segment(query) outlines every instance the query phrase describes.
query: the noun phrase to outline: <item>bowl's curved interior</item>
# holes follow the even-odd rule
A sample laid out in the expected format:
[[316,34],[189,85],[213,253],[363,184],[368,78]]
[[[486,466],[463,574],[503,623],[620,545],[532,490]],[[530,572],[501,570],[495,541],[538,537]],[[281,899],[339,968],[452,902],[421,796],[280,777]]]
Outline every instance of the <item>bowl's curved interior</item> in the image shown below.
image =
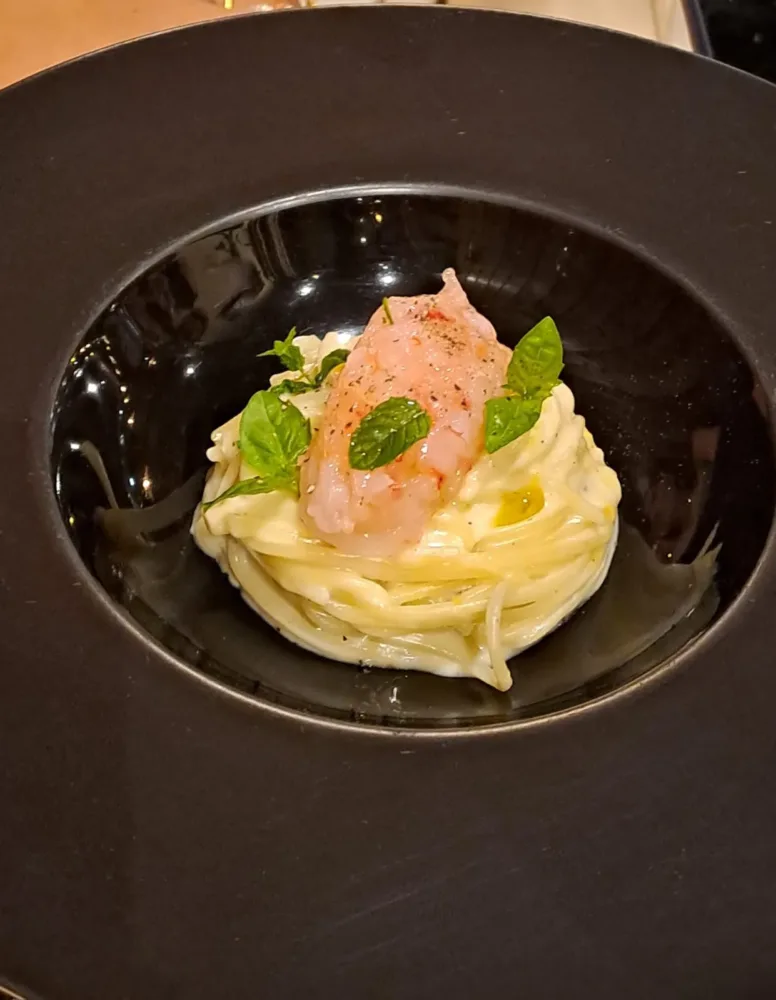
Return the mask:
[[[621,246],[553,219],[475,198],[382,194],[305,203],[264,214],[188,243],[123,290],[84,335],[64,372],[53,413],[53,477],[62,517],[89,572],[157,642],[200,671],[258,699],[327,718],[436,729],[498,723],[545,715],[596,698],[653,670],[708,626],[736,597],[757,563],[775,511],[773,448],[756,379],[735,343],[708,311],[677,282]],[[623,482],[622,533],[610,577],[600,592],[570,623],[512,663],[515,687],[505,695],[479,684],[390,671],[363,671],[320,659],[287,643],[250,610],[212,562],[195,548],[187,531],[207,465],[204,455],[212,428],[238,411],[275,368],[258,355],[293,325],[301,332],[359,331],[383,295],[423,293],[438,288],[441,269],[454,265],[475,305],[493,321],[501,339],[511,345],[536,320],[551,313],[565,338],[566,380],[576,394],[577,407]]]

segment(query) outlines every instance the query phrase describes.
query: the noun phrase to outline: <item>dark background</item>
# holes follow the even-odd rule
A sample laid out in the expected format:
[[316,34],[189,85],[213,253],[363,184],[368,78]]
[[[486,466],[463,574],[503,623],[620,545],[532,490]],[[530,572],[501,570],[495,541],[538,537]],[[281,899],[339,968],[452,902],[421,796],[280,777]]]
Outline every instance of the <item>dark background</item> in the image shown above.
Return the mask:
[[776,82],[776,0],[700,0],[700,5],[705,18],[713,53],[721,61]]

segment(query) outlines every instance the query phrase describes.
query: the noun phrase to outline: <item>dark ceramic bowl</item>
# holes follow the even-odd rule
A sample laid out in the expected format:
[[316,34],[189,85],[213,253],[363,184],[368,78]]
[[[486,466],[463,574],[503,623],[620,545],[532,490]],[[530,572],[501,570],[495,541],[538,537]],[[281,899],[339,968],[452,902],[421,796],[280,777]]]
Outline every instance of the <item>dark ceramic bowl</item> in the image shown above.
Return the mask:
[[[747,582],[765,542],[774,514],[774,462],[763,388],[739,346],[714,314],[682,281],[626,246],[575,223],[472,193],[399,195],[309,197],[197,238],[149,268],[118,294],[81,339],[67,365],[54,405],[52,473],[65,525],[91,574],[142,629],[187,665],[266,704],[334,720],[440,730],[514,722],[562,711],[621,688],[665,665],[726,610]],[[566,381],[624,487],[620,544],[606,585],[572,622],[511,664],[516,683],[507,695],[481,685],[389,670],[358,671],[295,648],[247,607],[213,561],[196,548],[189,532],[194,507],[201,493],[210,431],[241,409],[276,367],[259,355],[291,327],[321,336],[330,329],[359,332],[383,295],[432,292],[453,264],[474,301],[510,345],[547,312],[559,322],[565,341]]]
[[[415,1000],[501,996],[683,998],[767,995],[776,981],[772,780],[776,563],[773,546],[776,204],[776,90],[711,62],[614,34],[531,18],[442,9],[376,8],[278,14],[211,24],[113,49],[0,94],[0,328],[7,350],[0,395],[5,464],[0,483],[0,650],[3,674],[0,854],[7,866],[0,908],[0,977],[51,1000],[252,997]],[[430,291],[450,264],[508,343],[542,314],[553,313],[565,335],[568,383],[624,485],[621,544],[606,587],[579,615],[514,664],[515,689],[503,696],[475,684],[340,666],[301,652],[269,631],[191,543],[186,529],[202,482],[207,434],[265,381],[271,366],[256,355],[293,323],[306,332],[360,326],[383,294]]]

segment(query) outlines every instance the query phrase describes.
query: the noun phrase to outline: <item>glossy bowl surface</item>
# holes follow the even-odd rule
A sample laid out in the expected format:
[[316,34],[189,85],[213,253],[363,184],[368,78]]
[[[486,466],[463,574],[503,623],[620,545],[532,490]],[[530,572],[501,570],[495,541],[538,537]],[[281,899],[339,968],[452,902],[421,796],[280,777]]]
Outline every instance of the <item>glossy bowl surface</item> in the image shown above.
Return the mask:
[[[0,484],[0,803],[0,981],[40,1000],[256,1000],[417,1000],[523,996],[610,1000],[684,1000],[771,996],[776,978],[774,738],[776,555],[768,529],[776,384],[776,185],[776,90],[712,62],[634,39],[558,22],[449,8],[376,6],[236,18],[138,42],[69,65],[0,93],[0,339],[0,424],[4,461]],[[252,387],[254,366],[235,372],[228,361],[294,309],[326,324],[367,314],[379,264],[394,261],[403,288],[428,287],[453,251],[474,295],[509,337],[547,294],[567,330],[580,405],[626,479],[625,519],[659,559],[690,559],[718,519],[722,539],[716,576],[720,618],[654,675],[584,709],[519,724],[449,726],[348,725],[319,694],[291,707],[292,692],[240,698],[233,673],[216,684],[169,649],[182,623],[148,639],[176,611],[149,600],[142,629],[117,600],[128,577],[111,578],[107,550],[89,535],[88,512],[103,501],[89,472],[59,450],[69,434],[94,434],[119,493],[148,452],[154,497],[137,488],[121,502],[148,505],[197,471],[210,421]],[[260,254],[250,251],[243,270],[212,234],[271,225],[293,259],[270,258],[276,279],[264,302],[229,300],[255,279]],[[69,374],[69,360],[112,320],[114,356],[133,381],[117,382],[110,357],[87,371],[104,379],[90,416]],[[328,280],[309,308],[299,293],[316,260],[369,282],[363,298]],[[387,197],[397,245],[360,230],[353,198]],[[147,419],[143,433],[117,448],[120,385]],[[165,398],[149,393],[140,358],[152,350],[168,365]],[[672,500],[699,485],[702,464],[711,475],[696,525]],[[206,263],[183,281],[174,274],[199,233]],[[493,226],[493,238],[470,233],[479,265],[460,236],[473,217]],[[330,252],[310,241],[337,228],[342,236]],[[676,324],[661,326],[653,301],[664,301]],[[536,256],[532,272],[515,257],[515,244]],[[185,375],[187,354],[202,362],[201,377]],[[411,205],[423,205],[423,224],[410,229]],[[305,679],[340,670],[312,663]],[[592,616],[553,636],[550,650]],[[526,293],[507,294],[506,287],[522,275]],[[428,248],[420,255],[407,244],[410,231]],[[61,458],[60,505],[51,486]],[[157,425],[174,439],[151,440]]]
[[[762,388],[734,340],[689,291],[620,245],[549,217],[470,197],[378,194],[287,206],[195,240],[143,273],[108,306],[75,349],[57,393],[54,413],[52,475],[65,524],[91,573],[147,634],[198,671],[264,703],[331,720],[445,731],[544,717],[589,702],[652,672],[706,629],[742,590],[764,546],[774,513],[774,464]],[[433,291],[445,266],[454,265],[476,306],[493,321],[503,341],[510,345],[545,314],[554,315],[565,339],[565,379],[624,487],[620,542],[607,583],[573,620],[511,663],[516,683],[506,695],[478,683],[333,663],[292,645],[251,611],[213,563],[196,548],[189,532],[194,504],[201,493],[210,431],[241,409],[277,366],[260,355],[293,326],[301,333],[359,332],[383,295]]]

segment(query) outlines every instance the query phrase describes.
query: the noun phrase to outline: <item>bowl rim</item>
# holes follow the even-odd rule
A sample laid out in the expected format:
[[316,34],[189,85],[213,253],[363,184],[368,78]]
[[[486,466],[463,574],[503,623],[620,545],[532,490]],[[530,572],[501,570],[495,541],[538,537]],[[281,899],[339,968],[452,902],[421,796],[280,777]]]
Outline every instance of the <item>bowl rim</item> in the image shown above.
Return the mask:
[[[79,89],[84,79],[97,77],[120,64],[130,66],[152,61],[157,54],[177,50],[178,56],[195,42],[222,36],[235,40],[239,31],[248,30],[259,44],[274,33],[297,40],[320,24],[329,30],[326,44],[337,48],[337,32],[380,36],[373,25],[406,25],[405,38],[427,27],[429,17],[452,36],[476,26],[487,26],[486,31],[498,30],[515,38],[537,35],[545,46],[561,47],[569,37],[581,41],[582,47],[598,53],[604,51],[640,56],[643,65],[655,64],[664,77],[667,67],[700,86],[725,78],[726,92],[734,94],[733,103],[748,100],[750,116],[753,93],[770,110],[776,89],[757,79],[699,57],[627,35],[531,15],[443,8],[437,14],[411,6],[403,7],[346,7],[276,13],[267,19],[247,14],[166,31],[133,42],[120,44],[76,59],[63,67],[46,70],[0,94],[0,129],[14,111],[29,103],[39,107],[52,100],[54,88],[60,93]],[[189,225],[159,235],[139,254],[129,255],[122,270],[99,274],[99,294],[92,294],[88,309],[81,308],[76,321],[69,324],[69,339],[57,337],[57,358],[51,357],[42,393],[36,393],[36,406],[27,423],[34,436],[36,453],[42,443],[47,454],[50,446],[50,424],[48,418],[62,369],[62,360],[90,321],[106,307],[110,289],[125,287],[128,281],[183,242],[255,212],[258,206],[261,213],[300,202],[360,192],[466,192],[481,199],[513,204],[569,222],[578,228],[591,230],[636,252],[680,284],[691,289],[733,335],[753,368],[759,372],[768,389],[769,375],[776,385],[776,359],[753,343],[737,320],[736,295],[729,284],[724,295],[709,293],[708,285],[696,274],[682,266],[682,254],[673,252],[670,231],[663,227],[657,246],[599,216],[575,198],[563,202],[550,192],[512,188],[493,176],[493,153],[488,151],[477,179],[441,183],[430,179],[427,170],[408,170],[400,180],[395,167],[379,164],[376,177],[368,178],[358,174],[356,179],[333,185],[323,182],[308,168],[305,174],[308,186],[300,192],[299,181],[277,183],[274,177],[264,195],[250,203],[232,204],[231,211],[207,214],[189,217]],[[520,720],[458,731],[399,730],[409,736],[444,738],[451,734],[459,737],[522,729],[570,718],[593,707],[601,708],[617,697],[642,690],[645,684],[700,652],[711,653],[719,637],[746,617],[744,611],[770,587],[769,565],[772,561],[776,528],[772,527],[765,549],[743,593],[705,635],[650,674],[588,704],[543,718]],[[462,146],[471,152],[472,100],[460,87],[452,92],[465,110],[467,129],[440,129],[446,144],[431,161],[438,164],[451,159]],[[314,723],[351,731],[395,734],[382,726],[316,718]],[[216,689],[230,697],[244,697],[250,705],[298,718],[296,711],[243,695],[215,683]],[[378,117],[371,121],[362,114],[357,123],[371,142],[379,148],[380,124]],[[64,534],[52,526],[53,495],[42,500],[49,535],[60,547]],[[55,196],[63,194],[57,173],[49,171],[45,178],[48,189]],[[18,284],[19,265],[30,271],[34,262],[34,255],[10,270],[10,285]],[[151,644],[158,654],[162,651],[158,644],[133,627],[132,638],[145,637],[139,645]],[[499,112],[489,108],[487,114],[477,110],[495,127]],[[165,655],[187,674],[192,668],[165,651]],[[768,392],[771,428],[774,424],[774,393]],[[697,161],[690,160],[690,173],[696,182],[700,181],[695,169]],[[459,121],[448,109],[441,117],[455,124]],[[27,357],[25,364],[39,366],[38,354]],[[85,166],[87,184],[94,184],[97,179]],[[80,244],[89,244],[79,233],[75,257],[81,253]],[[39,465],[34,476],[38,490],[42,486]],[[763,358],[769,362],[772,371],[762,374]],[[14,170],[14,148],[5,166]],[[102,267],[94,257],[89,265],[99,273]],[[0,209],[11,209],[0,192]],[[320,134],[316,145],[323,150],[327,146]],[[108,128],[103,116],[96,133]],[[282,108],[268,119],[279,122]],[[137,147],[123,154],[136,159]],[[79,612],[94,620],[86,605]],[[331,120],[336,123],[340,112],[335,108]],[[587,95],[585,109],[589,117],[591,109]],[[376,52],[387,48],[377,40]],[[115,203],[106,201],[104,206],[115,210]],[[73,560],[68,557],[69,573],[73,572]],[[290,101],[297,113],[304,109]],[[67,128],[63,129],[61,139],[67,139]],[[750,171],[739,170],[737,174],[746,176]],[[322,44],[317,30],[315,43]],[[103,613],[107,606],[98,599]],[[439,67],[434,67],[433,74],[440,75]],[[761,164],[764,152],[757,152]],[[191,675],[204,680],[197,671]],[[763,235],[771,237],[763,225]],[[556,114],[564,110],[555,105]]]
[[[49,511],[61,544],[67,548],[71,565],[84,587],[90,588],[104,612],[130,630],[138,641],[185,675],[212,688],[221,695],[282,718],[343,731],[355,731],[360,734],[392,738],[399,734],[414,738],[443,740],[493,736],[525,728],[554,724],[583,713],[608,707],[611,702],[639,694],[647,685],[656,684],[715,646],[718,634],[727,628],[729,619],[736,620],[738,607],[757,599],[761,574],[768,558],[776,555],[776,509],[762,550],[743,588],[723,611],[707,628],[654,667],[615,688],[584,701],[544,714],[497,722],[433,727],[399,723],[391,725],[365,720],[328,717],[238,690],[226,682],[198,669],[146,631],[124,606],[115,601],[87,568],[64,524],[56,501],[53,468],[50,472]],[[204,224],[192,234],[182,236],[137,265],[135,271],[106,292],[106,300],[94,307],[91,320],[62,354],[60,379],[64,374],[66,360],[82,336],[135,281],[193,242],[240,224],[294,208],[352,198],[417,195],[423,197],[458,198],[510,208],[543,217],[613,244],[661,274],[703,308],[712,321],[727,331],[726,316],[700,297],[697,290],[684,277],[678,277],[642,247],[636,248],[588,219],[577,219],[518,197],[445,185],[383,184],[366,187],[358,185],[307,191],[236,212],[228,218]],[[776,454],[776,397],[765,399],[772,443]],[[53,413],[60,384],[59,380],[48,385],[44,411]],[[757,374],[753,354],[746,346],[736,343],[756,380]],[[46,426],[46,454],[53,454],[53,421]]]
[[[236,40],[241,30],[253,35],[257,44],[277,33],[283,38],[299,39],[320,26],[328,30],[327,42],[320,41],[320,28],[316,34],[317,45],[327,44],[337,49],[337,32],[377,36],[373,43],[378,53],[387,49],[373,25],[405,26],[404,36],[411,41],[414,33],[433,23],[449,32],[451,39],[475,26],[486,26],[484,31],[492,33],[493,28],[516,39],[535,35],[544,46],[559,48],[570,38],[580,41],[581,47],[599,53],[603,51],[639,56],[644,66],[654,65],[661,68],[661,77],[674,70],[698,86],[708,85],[708,81],[724,81],[727,93],[733,93],[733,104],[748,101],[751,118],[753,94],[770,111],[773,105],[776,89],[745,74],[718,66],[703,58],[680,52],[640,39],[565,22],[512,14],[445,8],[436,13],[409,7],[328,8],[323,10],[280,12],[268,18],[245,15],[172,30],[129,43],[125,43],[78,59],[59,69],[48,70],[0,94],[0,128],[7,127],[15,111],[21,112],[27,105],[41,107],[56,100],[54,93],[67,95],[69,91],[78,91],[84,80],[108,74],[111,67],[141,65],[151,60],[159,53],[177,51],[178,59],[198,42],[220,36]],[[765,357],[769,360],[772,370],[765,376],[766,388],[771,375],[776,384],[776,359],[760,349],[759,353],[736,318],[737,288],[726,287],[723,295],[709,293],[708,284],[681,267],[682,253],[671,252],[671,229],[661,229],[663,247],[651,245],[636,233],[620,231],[617,226],[598,219],[598,227],[605,235],[642,250],[646,257],[664,261],[664,270],[694,288],[698,297],[714,305],[716,314],[737,339],[741,347],[759,371]],[[89,266],[100,276],[91,282],[93,290],[88,309],[81,308],[76,320],[69,323],[68,339],[57,337],[57,354],[62,355],[85,326],[88,318],[104,308],[107,288],[126,283],[129,277],[166,253],[182,239],[191,239],[192,230],[204,232],[226,219],[243,216],[251,209],[245,203],[232,205],[232,212],[217,211],[211,216],[219,221],[202,223],[207,214],[189,216],[189,224],[173,232],[160,232],[150,245],[144,245],[142,254],[129,254],[120,278],[114,270],[100,273],[101,263],[94,257]],[[457,177],[455,182],[439,185],[429,180],[427,170],[406,170],[404,180],[398,181],[395,167],[378,164],[377,176],[353,180],[333,186],[323,182],[308,168],[306,174],[307,182],[319,191],[353,191],[359,188],[372,191],[382,188],[423,190],[429,187],[476,190],[480,197],[509,200],[502,177],[496,178],[493,171],[495,150],[488,150],[482,161],[479,183],[462,183]],[[446,81],[463,110],[454,115],[448,110],[437,117],[446,125],[457,125],[459,114],[466,119],[466,128],[440,128],[437,120],[433,122],[445,144],[430,161],[439,165],[452,160],[462,147],[470,152],[474,143],[468,132],[474,127],[472,99],[459,85],[456,92],[453,79]],[[596,212],[572,199],[564,205],[549,191],[538,197],[536,190],[528,191],[511,188],[520,204],[540,206],[563,218],[569,218],[575,225],[596,227]],[[47,442],[48,417],[43,418],[50,410],[54,386],[59,382],[60,362],[52,360],[48,367],[44,395],[37,394],[37,407],[28,420]],[[266,192],[257,201],[263,206],[286,204],[298,199],[299,181],[280,183],[280,192],[276,179],[272,178]],[[10,287],[20,284],[21,273],[34,271],[36,262],[36,253],[31,248],[26,259],[23,254],[11,260],[11,268],[3,268]],[[736,606],[741,607],[755,598],[761,588],[760,580],[767,575],[762,567],[767,565],[773,550],[772,533],[744,601]],[[357,124],[376,149],[385,149],[385,144],[380,142],[381,124],[377,115],[371,121],[362,109]],[[48,194],[59,200],[64,194],[59,173],[50,170],[38,179],[45,182]],[[694,183],[703,184],[697,172],[698,160],[690,151],[689,162],[682,164],[685,172],[678,186],[684,190],[691,177]],[[22,144],[16,147],[10,146],[11,152],[5,163],[5,171],[24,173],[23,158],[16,151],[24,148]],[[494,127],[498,125],[500,109],[488,108],[486,113],[481,106],[477,111]],[[78,233],[74,258],[89,252],[88,239]],[[87,163],[81,167],[88,185],[97,185],[98,178]],[[5,215],[14,217],[8,194],[4,196],[0,192],[0,207]],[[132,161],[145,159],[136,146],[122,151]],[[108,109],[104,107],[96,131],[98,136],[108,128],[104,116]],[[39,366],[39,355],[31,354],[23,362],[24,367]],[[728,627],[738,619],[734,609],[729,609],[724,620]],[[773,236],[762,226],[761,243],[774,244]],[[60,135],[60,158],[66,158],[61,144],[67,140],[68,132],[65,126]],[[318,135],[316,144],[323,153],[327,150],[325,135]],[[696,130],[708,131],[708,123],[696,118],[694,123]],[[108,196],[102,207],[116,212],[116,205]],[[712,638],[720,629],[714,627],[702,648],[713,645]],[[268,120],[279,122],[284,111],[282,106]],[[305,108],[292,101],[286,103],[300,115]],[[432,82],[445,73],[436,66],[430,78]],[[756,153],[760,165],[767,152],[764,148]],[[336,109],[330,119],[335,124],[342,117]],[[583,109],[591,116],[590,97],[584,97],[587,102]],[[554,106],[557,115],[564,110],[556,101]],[[434,106],[436,95],[432,93],[428,105]],[[749,171],[739,169],[738,176],[747,176]],[[773,408],[773,393],[769,392],[768,397]],[[606,163],[613,163],[614,156],[605,159]],[[302,198],[310,198],[308,187]],[[119,94],[113,93],[113,100],[118,102]],[[24,137],[24,127],[16,127]],[[701,248],[696,245],[696,252],[701,256]],[[36,478],[38,489],[41,484],[38,474]],[[193,126],[189,112],[188,127]],[[573,82],[583,84],[584,77]],[[644,109],[640,107],[640,117],[644,117]],[[112,163],[110,152],[106,162]],[[38,436],[36,451],[41,442]],[[615,122],[615,135],[619,125]],[[4,558],[0,549],[0,561]],[[674,169],[679,170],[675,160]]]
[[[13,764],[0,773],[1,800],[20,804],[0,830],[11,879],[0,918],[8,980],[65,1000],[132,992],[149,1000],[169,996],[169,969],[178,994],[200,996],[216,974],[221,995],[250,1000],[259,981],[285,995],[312,996],[321,983],[340,985],[344,954],[351,983],[377,969],[394,996],[415,996],[425,980],[464,1000],[476,974],[482,995],[504,991],[518,961],[524,992],[579,997],[593,975],[600,1000],[622,996],[622,976],[635,970],[644,996],[718,991],[732,977],[769,982],[765,942],[774,922],[764,894],[775,873],[773,781],[775,535],[728,622],[708,634],[697,669],[673,669],[591,710],[466,740],[287,719],[173,669],[104,609],[82,578],[52,514],[45,406],[60,378],[62,357],[109,295],[143,262],[202,225],[312,188],[440,181],[469,189],[514,194],[602,229],[663,262],[675,279],[688,282],[753,360],[773,413],[776,390],[776,310],[772,274],[776,251],[776,87],[703,58],[622,35],[563,22],[484,11],[376,5],[229,18],[132,42],[46,72],[0,92],[0,328],[16,355],[0,372],[0,416],[8,472],[0,477],[0,654],[4,679],[0,731],[14,735]],[[587,963],[593,932],[617,966]],[[389,894],[382,876],[402,880],[403,893]],[[405,962],[392,961],[395,941],[408,945]],[[719,947],[719,912],[726,913],[725,946]],[[327,855],[308,849],[312,830]],[[448,957],[460,944],[466,967]]]

